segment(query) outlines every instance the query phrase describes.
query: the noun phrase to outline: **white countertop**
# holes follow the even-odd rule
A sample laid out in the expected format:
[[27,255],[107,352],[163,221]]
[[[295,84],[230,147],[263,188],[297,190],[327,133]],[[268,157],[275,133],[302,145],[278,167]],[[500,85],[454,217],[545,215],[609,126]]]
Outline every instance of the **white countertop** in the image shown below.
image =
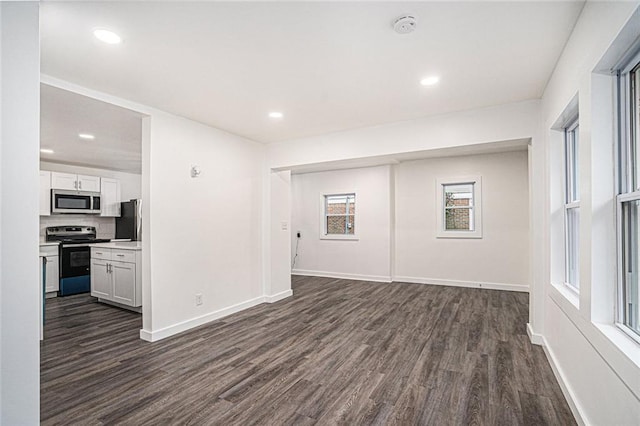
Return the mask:
[[142,243],[139,241],[113,241],[113,242],[89,244],[90,247],[94,247],[116,249],[132,250],[139,251],[142,247]]
[[40,241],[39,245],[42,247],[43,246],[55,246],[59,245],[59,242],[55,241],[49,241],[51,242],[44,241]]

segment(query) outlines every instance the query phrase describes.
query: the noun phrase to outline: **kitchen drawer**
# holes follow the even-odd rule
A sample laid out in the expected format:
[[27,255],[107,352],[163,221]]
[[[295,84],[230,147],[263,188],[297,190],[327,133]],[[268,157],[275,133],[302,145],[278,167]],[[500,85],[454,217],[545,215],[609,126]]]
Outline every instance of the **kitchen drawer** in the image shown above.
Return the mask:
[[116,261],[135,263],[136,260],[135,251],[131,250],[121,250],[113,249],[112,251],[112,255],[111,260]]
[[108,249],[102,248],[92,247],[91,250],[91,257],[92,259],[96,259],[111,260],[112,258],[112,250],[107,248]]
[[41,245],[40,248],[40,253],[47,257],[54,256],[58,256],[59,254],[58,247],[59,249],[58,245]]

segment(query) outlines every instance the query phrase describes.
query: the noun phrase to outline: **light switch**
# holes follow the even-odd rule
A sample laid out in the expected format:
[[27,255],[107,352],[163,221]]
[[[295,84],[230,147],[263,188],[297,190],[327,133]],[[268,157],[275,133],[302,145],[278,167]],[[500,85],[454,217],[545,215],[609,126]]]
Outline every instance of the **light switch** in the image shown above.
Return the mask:
[[281,229],[283,230],[287,230],[288,228],[288,223],[286,221],[282,221],[281,224]]

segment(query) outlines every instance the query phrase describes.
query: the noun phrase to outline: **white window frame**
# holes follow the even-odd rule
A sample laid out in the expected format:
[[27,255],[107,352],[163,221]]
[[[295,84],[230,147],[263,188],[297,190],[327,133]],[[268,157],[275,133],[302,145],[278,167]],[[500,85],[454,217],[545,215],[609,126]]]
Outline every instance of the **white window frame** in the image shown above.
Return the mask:
[[[632,82],[630,77],[632,72],[640,73],[640,54],[638,54],[625,66],[618,73],[619,140],[616,162],[616,230],[618,257],[618,268],[617,291],[615,315],[615,325],[638,343],[640,343],[640,334],[625,323],[626,317],[625,294],[628,290],[626,283],[627,275],[626,270],[626,258],[624,227],[623,221],[625,204],[631,202],[640,201],[640,172],[634,186],[634,175],[640,166],[640,153],[633,153],[634,149],[640,150],[640,123],[635,122],[631,117],[638,117],[632,91]],[[640,305],[640,294],[636,302]],[[640,91],[640,87],[635,87],[635,91]],[[636,254],[640,247],[635,247]]]
[[[352,240],[350,241],[358,240],[358,233],[359,225],[354,230],[354,234],[328,234],[326,225],[327,221],[327,212],[326,208],[327,204],[327,198],[337,196],[353,196],[355,200],[354,223],[358,224],[359,222],[358,196],[357,191],[352,190],[348,191],[340,191],[324,192],[320,194],[320,239],[327,240]],[[348,216],[348,209],[346,213],[344,216]]]
[[[439,178],[436,182],[437,186],[436,193],[437,200],[436,201],[437,210],[436,215],[436,238],[448,238],[477,239],[482,238],[482,180],[480,175],[468,176],[446,178]],[[474,230],[449,230],[445,229],[446,219],[445,221],[446,207],[444,197],[444,185],[463,185],[471,184],[473,188],[473,206],[471,210],[473,214],[471,219],[474,225]]]
[[[563,196],[564,202],[564,251],[565,255],[564,270],[564,284],[568,289],[577,294],[579,293],[580,283],[579,267],[580,269],[579,254],[580,241],[579,220],[577,229],[574,229],[574,234],[570,234],[570,212],[573,211],[580,215],[580,196],[579,173],[579,136],[577,140],[577,147],[574,142],[579,130],[579,120],[577,116],[568,122],[564,129],[564,150],[563,166],[564,186]],[[576,190],[575,199],[573,196],[573,188],[575,184]],[[578,153],[574,152],[574,148],[578,148]],[[576,281],[571,283],[573,275]]]

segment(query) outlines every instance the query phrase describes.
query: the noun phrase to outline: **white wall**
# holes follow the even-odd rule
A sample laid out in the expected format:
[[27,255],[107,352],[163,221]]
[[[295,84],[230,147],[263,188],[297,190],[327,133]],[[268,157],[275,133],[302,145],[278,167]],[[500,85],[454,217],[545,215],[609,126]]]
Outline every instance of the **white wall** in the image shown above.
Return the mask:
[[272,144],[267,145],[269,167],[281,168],[339,160],[354,159],[384,155],[444,148],[467,146],[476,144],[530,138],[536,134],[539,124],[539,100],[528,101],[493,107],[445,114],[371,127]]
[[37,2],[0,2],[0,9],[0,94],[1,153],[0,158],[0,251],[1,255],[0,274],[0,425],[39,425],[39,320],[41,283],[39,275],[38,252],[38,214],[39,102],[39,6]]
[[[150,284],[151,320],[145,322],[142,336],[150,340],[155,340],[205,322],[239,306],[245,307],[263,301],[262,274],[262,230],[263,146],[259,144],[186,119],[155,111],[150,118],[150,144],[143,144],[143,174],[149,172],[148,188],[143,185],[143,198],[146,203],[146,226],[148,230],[143,237],[143,250],[148,250],[152,280]],[[190,172],[192,165],[198,165],[202,171],[200,177],[191,179]],[[203,294],[203,305],[195,305],[196,294]]]
[[[545,276],[542,288],[544,323],[537,330],[554,367],[570,397],[570,402],[582,421],[588,424],[637,424],[640,417],[640,346],[614,327],[614,299],[616,278],[615,217],[613,174],[614,121],[613,100],[614,79],[609,75],[592,74],[595,69],[607,70],[637,37],[640,26],[640,15],[637,10],[638,2],[587,2],[580,18],[544,93],[541,114],[541,143],[535,145],[534,167],[544,171],[547,188],[542,193],[543,216],[536,227],[542,231],[537,240],[547,255],[533,266]],[[562,239],[553,237],[561,231],[561,212],[558,208],[561,195],[557,188],[562,185],[558,144],[562,144],[562,137],[552,128],[577,93],[579,101],[580,147],[580,297],[575,301],[557,286],[562,279]]]
[[[396,166],[396,281],[443,283],[453,285],[480,285],[484,287],[528,291],[529,283],[529,220],[527,151],[432,159],[404,162]],[[436,238],[436,217],[438,213],[437,192],[437,178],[477,175],[482,178],[482,239]]]
[[[292,175],[292,216],[291,239],[292,257],[295,252],[296,232],[300,231],[302,236],[299,242],[296,264],[293,272],[297,274],[341,277],[391,282],[391,166],[374,167]],[[347,193],[356,192],[356,211],[355,230],[358,240],[336,240],[320,239],[322,219],[322,195],[329,193]]]
[[291,203],[291,173],[287,171],[269,173],[270,179],[265,181],[265,192],[264,196],[267,201],[263,211],[270,213],[269,217],[265,217],[263,221],[265,229],[265,240],[263,258],[265,268],[264,279],[264,292],[270,302],[292,295],[290,266],[286,257],[292,248],[289,238],[290,233],[289,229],[293,226],[291,215],[292,208]]

